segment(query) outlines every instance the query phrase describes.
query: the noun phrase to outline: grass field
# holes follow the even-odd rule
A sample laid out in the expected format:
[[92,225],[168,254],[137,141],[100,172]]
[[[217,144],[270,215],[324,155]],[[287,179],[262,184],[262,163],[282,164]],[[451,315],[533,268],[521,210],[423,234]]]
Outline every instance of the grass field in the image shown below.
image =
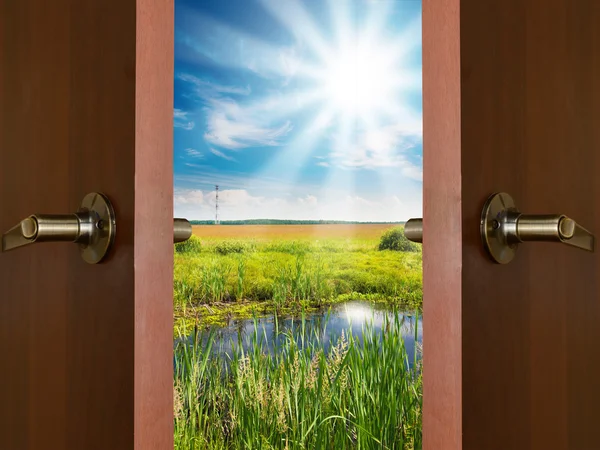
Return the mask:
[[193,239],[176,246],[174,288],[176,325],[192,320],[208,324],[225,321],[232,316],[248,316],[252,314],[317,308],[335,302],[360,299],[385,302],[409,309],[420,308],[422,301],[422,259],[419,245],[408,243],[408,251],[379,250],[381,236],[393,225],[243,225],[195,226]]

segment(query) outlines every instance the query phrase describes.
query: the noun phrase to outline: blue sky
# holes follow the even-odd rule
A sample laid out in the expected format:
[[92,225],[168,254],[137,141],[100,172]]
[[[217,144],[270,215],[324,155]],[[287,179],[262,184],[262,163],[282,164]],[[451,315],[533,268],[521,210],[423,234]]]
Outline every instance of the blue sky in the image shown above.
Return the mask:
[[176,0],[175,36],[174,168],[175,172],[175,215],[192,219],[214,219],[215,203],[214,184],[220,185],[220,220],[263,218],[377,221],[398,221],[421,215],[422,197],[421,1],[409,0]]

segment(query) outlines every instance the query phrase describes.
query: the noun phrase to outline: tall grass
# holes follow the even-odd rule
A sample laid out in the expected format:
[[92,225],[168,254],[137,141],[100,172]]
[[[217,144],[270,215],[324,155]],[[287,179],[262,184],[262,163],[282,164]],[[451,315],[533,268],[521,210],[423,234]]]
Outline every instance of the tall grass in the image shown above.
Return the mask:
[[196,236],[191,236],[189,239],[183,242],[176,244],[174,248],[176,253],[184,253],[182,254],[191,253],[199,253],[202,248],[201,239]]
[[422,375],[419,360],[409,362],[402,335],[402,315],[394,314],[379,331],[370,326],[365,327],[361,338],[348,334],[342,334],[335,345],[327,350],[321,333],[307,330],[303,323],[299,329],[288,332],[272,351],[267,350],[264,337],[256,324],[249,349],[245,353],[241,345],[236,345],[230,358],[216,357],[213,348],[219,344],[215,334],[194,330],[188,338],[185,328],[181,330],[180,339],[175,349],[174,403],[175,407],[175,448],[179,450],[224,449],[421,449]]
[[231,270],[230,266],[221,261],[215,260],[210,264],[202,269],[202,277],[203,297],[206,299],[210,299],[215,302],[221,302],[227,294],[227,284],[228,276]]
[[247,244],[254,250],[240,253],[235,251],[225,252],[225,248],[242,248],[239,243],[205,242],[201,252],[183,252],[175,254],[175,296],[177,303],[210,304],[225,301],[272,301],[275,305],[288,306],[304,302],[318,307],[340,297],[359,298],[377,297],[408,308],[420,307],[422,300],[422,278],[421,267],[422,253],[416,252],[378,251],[376,241],[370,242],[323,241],[318,243],[289,241]]
[[242,300],[244,295],[244,290],[245,284],[244,284],[246,273],[246,261],[243,257],[238,260],[237,283],[237,288],[236,297],[238,301]]

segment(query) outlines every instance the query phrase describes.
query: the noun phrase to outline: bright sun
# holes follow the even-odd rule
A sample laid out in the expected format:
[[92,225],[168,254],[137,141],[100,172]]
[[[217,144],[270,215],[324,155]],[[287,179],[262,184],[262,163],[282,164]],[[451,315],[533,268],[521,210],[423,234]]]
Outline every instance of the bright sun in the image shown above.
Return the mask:
[[[271,64],[265,74],[271,79],[271,72],[283,75],[282,84],[274,84],[270,93],[249,108],[251,114],[279,123],[285,118],[285,130],[291,129],[293,118],[295,135],[256,175],[257,179],[278,170],[281,164],[293,161],[298,172],[290,173],[290,177],[296,177],[314,156],[319,167],[368,168],[397,167],[418,172],[400,152],[413,141],[404,137],[420,135],[421,114],[410,106],[410,99],[421,90],[421,71],[415,57],[421,46],[421,19],[416,13],[408,23],[402,15],[407,2],[393,1],[360,1],[324,0],[318,3],[329,4],[331,24],[312,18],[304,0],[259,0],[269,14],[288,30],[294,39],[283,47],[266,48],[264,60]],[[353,171],[327,170],[324,175],[335,186],[352,183]],[[269,146],[278,141],[281,134],[287,134],[278,128],[273,130],[265,141]],[[244,71],[262,62],[260,54],[256,58],[242,59]],[[262,133],[261,127],[243,131],[251,136]],[[227,113],[238,114],[228,103]],[[317,146],[325,153],[315,155]]]
[[394,71],[390,66],[391,55],[387,58],[384,52],[362,47],[348,47],[336,53],[338,55],[325,67],[323,79],[324,87],[323,95],[331,108],[342,114],[349,114],[353,116],[359,116],[368,115],[380,109],[388,102],[397,87],[394,81]]

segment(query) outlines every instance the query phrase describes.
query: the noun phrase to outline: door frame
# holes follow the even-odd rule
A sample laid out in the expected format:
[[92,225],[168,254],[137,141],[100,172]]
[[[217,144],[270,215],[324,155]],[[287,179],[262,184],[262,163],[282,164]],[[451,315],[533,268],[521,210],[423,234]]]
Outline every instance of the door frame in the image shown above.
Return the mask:
[[428,450],[458,450],[462,448],[462,241],[461,102],[460,0],[422,0],[423,98],[423,252],[423,371],[423,449]]

